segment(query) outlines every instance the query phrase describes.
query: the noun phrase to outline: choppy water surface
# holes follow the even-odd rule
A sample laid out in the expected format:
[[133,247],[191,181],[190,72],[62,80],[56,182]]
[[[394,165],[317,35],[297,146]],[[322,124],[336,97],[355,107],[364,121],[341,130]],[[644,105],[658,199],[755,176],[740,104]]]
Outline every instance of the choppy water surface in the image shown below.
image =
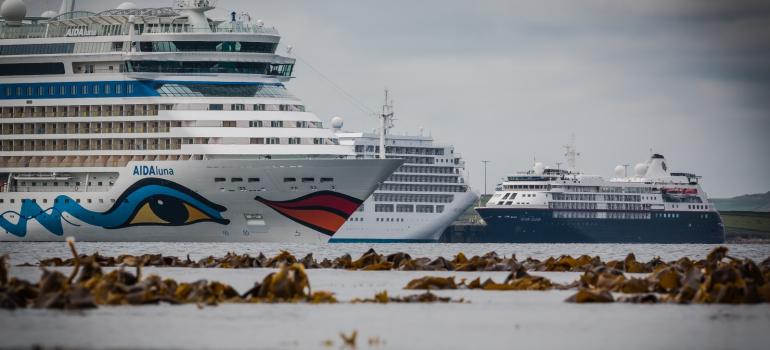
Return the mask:
[[[557,257],[563,254],[600,256],[604,260],[624,258],[628,253],[634,253],[638,260],[647,260],[659,255],[663,260],[674,260],[685,256],[693,258],[702,258],[716,245],[702,244],[469,244],[465,243],[451,244],[296,244],[274,243],[152,243],[78,242],[77,246],[79,253],[90,254],[96,251],[103,255],[136,254],[163,254],[183,257],[188,254],[193,259],[198,259],[212,255],[221,256],[229,252],[255,255],[261,252],[269,256],[283,250],[287,250],[300,257],[311,252],[316,259],[332,258],[348,253],[355,257],[372,248],[381,253],[406,252],[413,256],[437,257],[442,256],[449,258],[461,251],[468,256],[479,255],[492,251],[508,256],[514,253],[519,260],[529,257],[542,259],[552,256]],[[40,259],[54,257],[70,257],[70,252],[64,242],[31,242],[15,243],[5,242],[0,244],[0,254],[10,253],[12,264],[34,263]],[[770,244],[728,244],[730,255],[761,261],[770,257]]]

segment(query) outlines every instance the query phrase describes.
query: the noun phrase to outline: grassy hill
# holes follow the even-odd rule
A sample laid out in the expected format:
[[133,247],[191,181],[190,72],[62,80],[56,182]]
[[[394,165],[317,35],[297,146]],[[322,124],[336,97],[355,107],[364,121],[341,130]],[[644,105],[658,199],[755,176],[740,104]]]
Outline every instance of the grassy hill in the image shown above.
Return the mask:
[[770,192],[760,194],[743,195],[731,198],[721,199],[712,199],[719,211],[745,211],[766,212],[770,212]]

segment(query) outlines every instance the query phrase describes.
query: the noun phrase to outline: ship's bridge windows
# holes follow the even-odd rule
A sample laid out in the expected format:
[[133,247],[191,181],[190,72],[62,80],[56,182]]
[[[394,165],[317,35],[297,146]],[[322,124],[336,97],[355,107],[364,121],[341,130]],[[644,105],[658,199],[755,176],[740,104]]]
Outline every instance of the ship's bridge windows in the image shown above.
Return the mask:
[[173,83],[154,83],[153,87],[160,96],[191,97],[258,97],[281,98],[294,98],[285,88],[282,84],[235,83],[237,84],[190,82],[175,82]]
[[303,177],[302,179],[301,177],[301,182],[306,183],[310,183],[315,182],[315,178],[311,177]]
[[296,182],[297,181],[296,178],[292,177],[285,177],[283,180],[283,182],[288,183],[292,182]]
[[126,61],[127,68],[128,72],[145,72],[168,73],[212,73],[255,74],[290,77],[293,70],[293,64],[279,64],[260,62],[235,62],[213,61]]
[[334,178],[326,177],[322,177],[321,179],[320,177],[320,182],[323,183],[334,182]]
[[241,42],[229,41],[225,42],[211,41],[154,41],[152,42],[140,42],[140,50],[143,52],[234,52],[257,53],[274,53],[278,43],[258,42]]
[[243,178],[238,177],[234,177],[229,181],[234,182],[243,182]]
[[248,178],[248,181],[249,183],[260,182],[260,178]]
[[216,182],[225,182],[226,180],[226,179],[221,177],[217,177],[213,180]]

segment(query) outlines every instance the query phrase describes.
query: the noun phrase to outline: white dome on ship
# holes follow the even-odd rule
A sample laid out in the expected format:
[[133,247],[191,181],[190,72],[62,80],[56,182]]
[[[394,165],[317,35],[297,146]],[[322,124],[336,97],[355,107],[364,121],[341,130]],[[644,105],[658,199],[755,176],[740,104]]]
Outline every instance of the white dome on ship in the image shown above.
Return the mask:
[[332,128],[336,129],[340,129],[343,127],[344,123],[344,119],[338,116],[333,118],[332,117],[331,124]]
[[6,0],[0,7],[0,15],[8,22],[20,22],[24,19],[27,10],[25,5],[22,0]]
[[41,15],[41,17],[48,18],[52,18],[58,15],[57,11],[49,10],[44,12]]
[[136,9],[137,7],[137,5],[132,2],[124,2],[119,5],[118,5],[117,9],[123,10]]
[[616,178],[620,178],[625,177],[625,167],[622,165],[617,165],[614,169],[614,174]]
[[635,176],[638,177],[644,177],[648,169],[648,165],[644,163],[637,163],[634,168]]
[[540,175],[542,175],[545,169],[545,168],[544,164],[540,162],[536,162],[534,165],[533,169],[535,174]]

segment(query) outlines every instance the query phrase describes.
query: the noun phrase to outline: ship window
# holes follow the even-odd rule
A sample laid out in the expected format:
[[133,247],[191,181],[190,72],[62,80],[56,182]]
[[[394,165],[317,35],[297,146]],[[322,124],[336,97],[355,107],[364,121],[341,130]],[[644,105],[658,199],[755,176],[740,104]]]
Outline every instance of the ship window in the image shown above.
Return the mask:
[[321,183],[328,182],[333,182],[334,180],[333,178],[324,177],[320,178],[320,180]]
[[218,177],[213,180],[216,182],[223,182],[227,180],[224,178]]
[[409,204],[397,204],[396,209],[397,212],[414,212],[414,206]]
[[64,68],[64,64],[60,62],[54,63],[24,63],[0,64],[0,76],[27,75],[40,75],[63,74],[65,73]]
[[243,182],[243,178],[235,177],[233,178],[231,178],[231,182]]
[[311,182],[315,182],[315,178],[311,177],[304,177],[300,180],[304,183]]
[[285,182],[296,182],[296,178],[291,177],[287,177],[282,180]]
[[248,182],[259,182],[260,180],[260,178],[248,178]]
[[231,104],[231,110],[237,111],[241,111],[245,110],[245,105],[243,104]]

